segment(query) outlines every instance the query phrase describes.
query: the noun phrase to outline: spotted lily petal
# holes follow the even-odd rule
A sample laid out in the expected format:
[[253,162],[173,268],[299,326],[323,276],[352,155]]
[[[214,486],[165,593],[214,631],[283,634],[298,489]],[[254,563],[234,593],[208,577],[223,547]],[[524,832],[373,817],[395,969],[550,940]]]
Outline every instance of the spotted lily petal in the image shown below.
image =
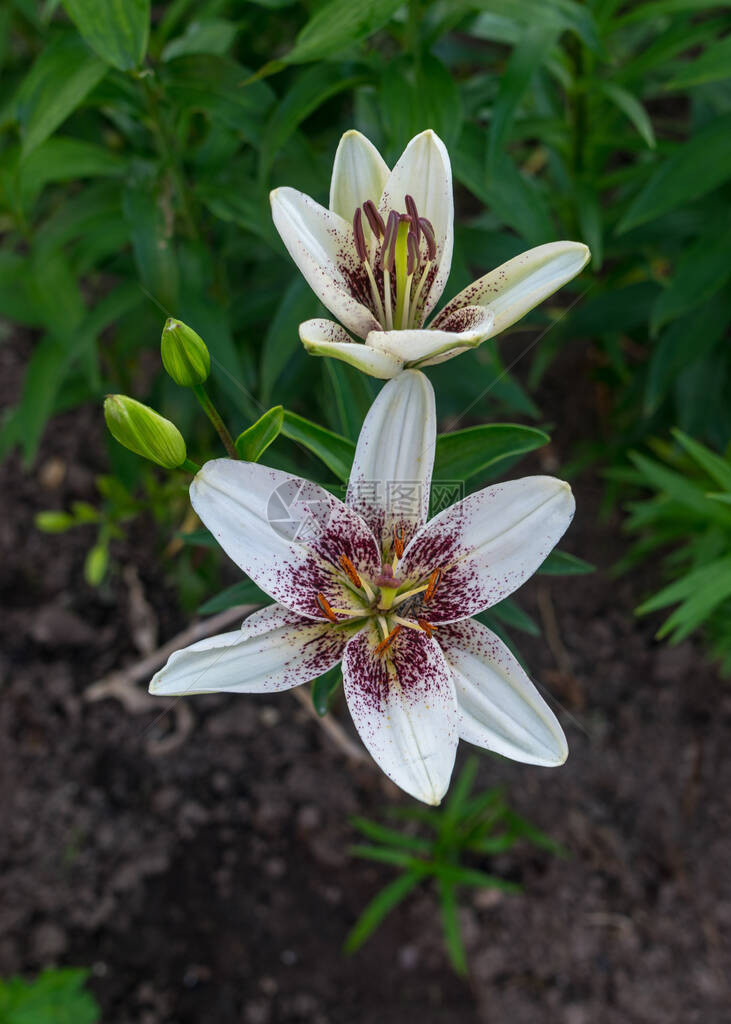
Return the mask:
[[395,783],[412,796],[435,806],[440,802],[449,785],[458,741],[456,699],[451,675],[438,644],[424,634],[409,630],[401,632],[385,657],[377,653],[378,634],[371,626],[354,636],[347,645],[343,661],[344,689],[349,709],[362,740],[371,755],[381,768]]
[[406,371],[384,386],[368,412],[359,437],[347,492],[346,503],[363,517],[382,546],[385,561],[392,559],[395,533],[404,547],[427,520],[430,486],[436,439],[436,418],[434,392],[429,380],[419,371]]
[[520,254],[471,284],[448,303],[431,324],[432,328],[443,329],[445,322],[464,306],[485,305],[494,315],[494,323],[489,336],[497,335],[513,324],[578,274],[590,259],[590,251],[584,244],[568,241],[560,241],[539,246]]
[[437,623],[451,622],[472,616],[504,599],[535,572],[570,524],[576,506],[568,483],[548,476],[535,476],[490,486],[469,496],[437,515],[412,540],[399,567],[399,576],[413,580],[426,578],[438,567],[441,571],[438,585],[429,605],[429,619]]
[[307,352],[312,355],[336,358],[351,365],[376,378],[388,380],[398,375],[403,368],[403,362],[387,352],[379,351],[367,344],[354,341],[341,326],[334,322],[323,318],[315,318],[300,324],[299,329],[300,338]]
[[475,348],[491,335],[494,317],[490,311],[480,306],[470,306],[454,311],[450,318],[444,321],[441,329],[406,329],[390,331],[373,331],[367,336],[366,343],[374,348],[391,354],[406,363],[429,365],[451,357],[468,348]]
[[157,695],[184,695],[192,693],[215,692],[263,693],[286,690],[317,677],[341,660],[348,637],[352,635],[327,623],[314,622],[276,604],[255,612],[245,620],[241,629],[204,639],[172,654],[167,663],[153,678],[150,684],[150,692]]
[[[349,130],[342,136],[335,156],[330,189],[329,209],[336,213],[349,223],[352,223],[355,210],[369,200],[378,206],[384,186],[389,174],[389,168],[374,145],[363,135],[355,130]],[[366,220],[365,230],[370,234]]]
[[357,612],[363,606],[344,584],[339,558],[344,554],[358,570],[373,576],[380,568],[380,554],[374,538],[362,518],[318,485],[283,472],[255,464],[224,459],[207,462],[193,480],[189,491],[195,511],[233,561],[267,593],[287,607],[309,617],[322,620],[325,615],[317,599],[321,593],[331,606]]
[[362,337],[380,326],[368,308],[352,296],[349,279],[358,274],[360,265],[353,239],[352,226],[336,213],[327,210],[308,196],[291,188],[283,187],[272,191],[270,198],[274,223],[289,253],[310,286],[326,307],[350,330]]
[[459,710],[459,734],[462,739],[521,762],[547,766],[561,765],[569,755],[564,733],[555,716],[506,645],[489,629],[475,620],[467,620],[440,627],[437,637],[453,676]]
[[386,217],[391,209],[403,212],[406,208],[406,196],[411,195],[421,216],[430,221],[434,229],[436,244],[436,255],[428,284],[424,289],[418,305],[419,309],[418,323],[422,323],[441,295],[449,276],[453,246],[453,220],[454,216],[451,165],[446,147],[432,130],[426,130],[412,139],[391,172],[385,184],[379,207],[382,216]]

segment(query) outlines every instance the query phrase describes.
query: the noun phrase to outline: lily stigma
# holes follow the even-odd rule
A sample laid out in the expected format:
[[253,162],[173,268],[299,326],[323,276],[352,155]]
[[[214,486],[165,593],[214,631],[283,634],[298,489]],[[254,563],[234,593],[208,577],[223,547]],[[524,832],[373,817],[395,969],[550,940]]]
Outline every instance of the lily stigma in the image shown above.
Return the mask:
[[459,738],[525,763],[559,765],[567,758],[567,743],[558,721],[510,651],[494,633],[472,617],[507,597],[537,570],[571,522],[575,503],[567,483],[540,475],[489,486],[464,498],[427,522],[436,437],[435,394],[424,374],[407,370],[385,386],[367,414],[358,442],[345,503],[310,481],[256,464],[224,459],[209,461],[190,484],[192,506],[229,556],[276,602],[248,616],[240,629],[199,641],[173,654],[149,685],[152,694],[171,695],[225,691],[243,693],[279,692],[310,681],[342,661],[344,693],[354,723],[370,755],[398,786],[428,804],[438,804],[448,788]]
[[[451,269],[454,219],[451,166],[446,147],[432,130],[414,136],[391,171],[372,142],[356,130],[343,134],[335,156],[330,189],[329,210],[295,188],[278,187],[270,195],[274,223],[289,253],[317,296],[340,322],[317,317],[300,324],[300,337],[308,353],[340,359],[378,378],[389,379],[406,369],[436,364],[475,347],[506,329],[579,273],[591,258],[586,245],[562,240],[534,247],[478,279],[453,298],[427,325],[426,321],[443,292]],[[365,340],[365,345],[354,340],[350,334]]]

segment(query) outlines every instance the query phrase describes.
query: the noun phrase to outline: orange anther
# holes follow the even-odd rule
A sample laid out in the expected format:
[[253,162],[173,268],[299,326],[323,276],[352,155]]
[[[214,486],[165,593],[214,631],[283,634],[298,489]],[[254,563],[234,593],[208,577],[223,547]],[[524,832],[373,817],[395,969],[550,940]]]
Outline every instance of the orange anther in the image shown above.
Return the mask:
[[399,559],[402,557],[404,550],[404,540],[403,542],[404,532],[403,527],[393,526],[393,544],[396,555]]
[[436,568],[431,574],[427,588],[423,598],[427,602],[431,601],[441,581],[442,573],[442,569]]
[[417,621],[418,624],[425,633],[430,637],[436,632],[436,627],[434,626],[425,619],[421,618],[418,618]]
[[376,654],[382,654],[389,648],[397,636],[400,632],[402,628],[400,625],[396,625],[386,638],[377,645],[376,650]]
[[325,616],[332,622],[338,622],[338,619],[328,601],[322,593],[318,593],[316,596],[316,603]]
[[357,588],[362,588],[362,583],[360,577],[357,572],[354,565],[347,555],[341,554],[339,557],[339,561],[342,567],[350,579]]

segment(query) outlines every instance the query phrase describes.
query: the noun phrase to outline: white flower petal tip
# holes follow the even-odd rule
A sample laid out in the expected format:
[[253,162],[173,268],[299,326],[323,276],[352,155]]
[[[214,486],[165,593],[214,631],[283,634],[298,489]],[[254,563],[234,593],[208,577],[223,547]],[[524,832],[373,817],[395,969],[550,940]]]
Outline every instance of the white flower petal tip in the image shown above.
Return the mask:
[[358,440],[345,502],[364,519],[381,545],[384,561],[392,561],[397,537],[401,553],[418,529],[426,522],[436,441],[436,415],[434,390],[425,375],[416,370],[407,370],[384,386],[367,414]]
[[[348,222],[352,222],[356,209],[369,200],[378,205],[389,173],[389,169],[376,147],[361,133],[354,129],[348,131],[342,136],[335,155],[330,190],[329,205],[331,210],[341,216]],[[368,237],[370,233],[366,226]]]
[[351,716],[365,746],[383,771],[403,790],[423,802],[435,806],[440,803],[448,788],[453,768],[458,740],[458,708],[451,674],[438,644],[413,630],[406,630],[400,634],[385,659],[376,652],[377,634],[374,629],[357,634],[347,645],[343,661],[344,689]]
[[515,257],[471,284],[448,303],[431,324],[431,328],[442,329],[444,322],[464,306],[482,305],[493,312],[495,319],[489,336],[501,333],[566,284],[583,270],[591,256],[588,247],[582,243],[567,241],[558,241],[536,247]]
[[311,355],[334,358],[344,362],[378,379],[388,380],[397,376],[403,369],[403,361],[387,352],[379,351],[365,343],[353,341],[350,337],[337,323],[323,319],[313,319],[299,325],[299,335],[305,349]]
[[564,733],[556,717],[511,652],[493,632],[473,619],[440,627],[439,642],[453,675],[459,710],[459,730],[461,739],[520,762],[547,767],[556,767],[567,761],[568,747]]

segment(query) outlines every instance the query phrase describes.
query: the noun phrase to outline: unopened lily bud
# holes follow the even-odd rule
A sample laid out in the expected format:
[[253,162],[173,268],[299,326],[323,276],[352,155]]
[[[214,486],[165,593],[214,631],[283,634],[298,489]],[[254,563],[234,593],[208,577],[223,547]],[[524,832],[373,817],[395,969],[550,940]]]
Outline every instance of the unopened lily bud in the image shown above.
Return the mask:
[[162,333],[161,344],[161,357],[166,371],[177,384],[187,387],[203,384],[210,374],[210,355],[206,345],[199,335],[188,326],[173,318],[168,318]]
[[167,469],[179,468],[187,459],[186,444],[178,428],[171,422],[143,404],[125,395],[110,395],[105,399],[104,410],[106,423],[112,435],[120,444],[139,455]]

